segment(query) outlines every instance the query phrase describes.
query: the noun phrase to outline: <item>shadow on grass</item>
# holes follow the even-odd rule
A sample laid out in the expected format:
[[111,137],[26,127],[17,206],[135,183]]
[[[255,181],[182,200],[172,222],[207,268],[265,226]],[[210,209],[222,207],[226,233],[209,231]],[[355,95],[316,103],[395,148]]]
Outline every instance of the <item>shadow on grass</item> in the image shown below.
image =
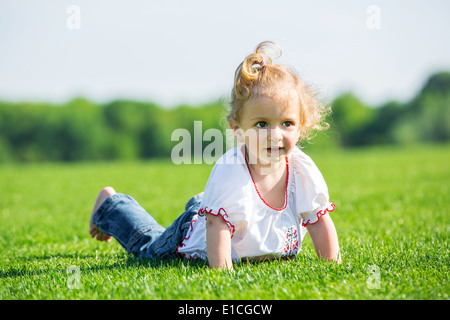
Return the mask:
[[176,258],[176,257],[168,259],[155,259],[140,258],[129,255],[126,261],[126,266],[131,267],[140,267],[161,268],[165,268],[169,267],[178,268],[185,268],[187,267],[195,269],[200,269],[208,267],[208,263],[203,260],[192,260],[181,258]]
[[[99,259],[96,254],[90,254],[82,255],[74,253],[75,254],[51,254],[30,256],[24,257],[25,262],[30,261],[36,261],[40,260],[49,261],[54,260],[58,264],[59,268],[52,267],[51,262],[43,268],[40,265],[39,269],[34,266],[30,266],[25,263],[16,267],[12,267],[0,270],[0,278],[14,278],[38,276],[44,274],[54,273],[67,274],[69,267],[74,266],[78,267],[81,272],[96,272],[104,270],[119,270],[137,268],[188,268],[194,270],[200,270],[208,267],[207,261],[199,260],[190,260],[181,258],[159,259],[155,260],[135,257],[131,255],[127,255],[123,258],[103,256]],[[65,268],[60,268],[61,264],[65,264],[64,259],[73,260],[73,262],[69,262]],[[115,263],[111,261],[116,260]]]

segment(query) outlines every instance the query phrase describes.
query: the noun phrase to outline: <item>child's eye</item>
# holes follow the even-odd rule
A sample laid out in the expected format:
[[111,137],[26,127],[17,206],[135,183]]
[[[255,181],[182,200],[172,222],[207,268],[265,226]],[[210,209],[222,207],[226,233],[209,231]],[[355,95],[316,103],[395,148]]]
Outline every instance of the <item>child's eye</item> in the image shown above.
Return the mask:
[[289,127],[293,125],[294,124],[290,121],[286,121],[282,124],[286,127]]
[[267,123],[263,121],[260,121],[255,125],[259,128],[263,128],[267,127]]

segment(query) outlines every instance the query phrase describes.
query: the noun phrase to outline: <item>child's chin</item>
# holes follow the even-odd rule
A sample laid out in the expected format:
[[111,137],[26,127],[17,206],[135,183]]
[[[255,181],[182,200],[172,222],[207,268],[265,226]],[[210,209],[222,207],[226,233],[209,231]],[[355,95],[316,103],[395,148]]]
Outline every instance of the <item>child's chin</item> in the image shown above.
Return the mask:
[[284,160],[285,157],[284,154],[280,153],[268,153],[263,157],[261,157],[261,162],[266,164],[280,162],[278,161]]
[[278,157],[282,155],[283,151],[282,150],[278,150],[276,151],[267,151],[267,157]]

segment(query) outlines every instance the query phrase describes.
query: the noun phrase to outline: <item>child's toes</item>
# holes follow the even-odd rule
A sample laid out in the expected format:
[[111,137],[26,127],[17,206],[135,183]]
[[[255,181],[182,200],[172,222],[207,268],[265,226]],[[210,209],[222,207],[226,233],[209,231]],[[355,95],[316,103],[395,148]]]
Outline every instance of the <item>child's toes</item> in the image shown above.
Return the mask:
[[97,235],[97,240],[102,241],[110,242],[108,241],[110,241],[112,237],[100,231],[99,231]]
[[97,236],[97,240],[101,241],[105,241],[106,237],[106,236],[103,232],[99,232],[99,234]]
[[89,232],[92,238],[96,238],[95,237],[98,232],[98,229],[96,228],[90,228]]

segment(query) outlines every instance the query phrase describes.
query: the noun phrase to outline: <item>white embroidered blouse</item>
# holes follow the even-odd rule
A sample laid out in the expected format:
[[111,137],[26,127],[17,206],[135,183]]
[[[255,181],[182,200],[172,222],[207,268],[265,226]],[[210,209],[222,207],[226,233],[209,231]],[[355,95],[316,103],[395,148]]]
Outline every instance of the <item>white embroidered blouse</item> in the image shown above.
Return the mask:
[[316,223],[322,215],[335,209],[335,205],[329,201],[328,189],[322,175],[310,157],[296,147],[287,157],[287,178],[285,194],[285,202],[283,208],[274,208],[267,204],[260,195],[249,170],[242,148],[237,147],[228,151],[218,160],[213,168],[206,186],[198,214],[194,215],[188,233],[176,251],[188,258],[196,258],[207,260],[206,241],[206,213],[214,215],[220,215],[227,224],[231,233],[232,261],[237,262],[244,260],[256,260],[262,258],[280,258],[296,256],[301,248],[301,243],[306,233],[306,225]]

